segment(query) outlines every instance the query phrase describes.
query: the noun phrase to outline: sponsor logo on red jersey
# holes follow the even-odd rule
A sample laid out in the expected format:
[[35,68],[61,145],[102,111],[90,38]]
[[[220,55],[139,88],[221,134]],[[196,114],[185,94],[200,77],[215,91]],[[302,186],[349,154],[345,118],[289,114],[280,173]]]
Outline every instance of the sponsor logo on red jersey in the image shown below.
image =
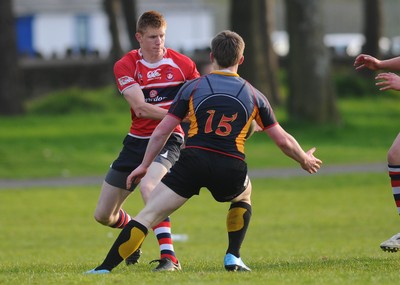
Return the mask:
[[159,79],[161,78],[160,69],[155,69],[157,70],[148,71],[147,76],[147,77],[149,81],[152,80]]
[[132,77],[128,76],[124,76],[119,78],[118,77],[118,81],[121,86],[123,86],[134,81],[134,79]]
[[174,78],[174,76],[172,72],[168,72],[166,76],[166,79],[169,80],[173,80]]
[[151,90],[149,93],[150,98],[156,98],[154,97],[158,96],[158,94],[157,90]]

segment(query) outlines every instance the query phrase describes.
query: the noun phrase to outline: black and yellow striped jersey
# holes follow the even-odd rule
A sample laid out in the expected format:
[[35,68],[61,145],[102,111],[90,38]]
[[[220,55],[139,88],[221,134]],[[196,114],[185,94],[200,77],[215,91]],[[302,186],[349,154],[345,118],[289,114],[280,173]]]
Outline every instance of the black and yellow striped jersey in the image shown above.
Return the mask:
[[221,71],[213,71],[211,73],[185,83],[180,90],[174,100],[169,110],[169,114],[182,119],[189,115],[190,123],[186,145],[186,148],[199,148],[216,152],[241,159],[245,159],[244,148],[244,144],[246,140],[246,135],[249,130],[252,121],[255,119],[258,125],[263,129],[274,126],[277,122],[273,111],[266,97],[258,90],[236,73]]

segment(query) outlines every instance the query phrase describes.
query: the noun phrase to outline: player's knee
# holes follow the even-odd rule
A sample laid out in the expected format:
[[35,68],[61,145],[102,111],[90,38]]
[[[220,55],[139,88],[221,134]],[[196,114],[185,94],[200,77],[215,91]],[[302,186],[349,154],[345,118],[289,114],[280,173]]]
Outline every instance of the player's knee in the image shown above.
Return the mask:
[[102,213],[97,213],[97,211],[94,215],[94,219],[99,223],[103,225],[107,226],[111,225],[112,221],[110,216],[109,215],[105,215]]
[[147,200],[149,197],[151,193],[154,188],[154,185],[148,184],[143,184],[142,186],[141,184],[140,190],[142,197],[145,200],[143,201],[147,201]]
[[387,157],[388,163],[392,165],[400,165],[400,152],[398,150],[391,148],[388,152]]

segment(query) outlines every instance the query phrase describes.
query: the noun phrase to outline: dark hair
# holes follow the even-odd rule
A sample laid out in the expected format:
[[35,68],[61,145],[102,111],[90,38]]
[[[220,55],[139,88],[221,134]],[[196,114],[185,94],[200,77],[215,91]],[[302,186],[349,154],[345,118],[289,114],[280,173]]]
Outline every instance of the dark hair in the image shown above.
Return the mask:
[[166,27],[167,25],[166,21],[162,14],[156,11],[152,10],[151,10],[142,14],[139,18],[137,22],[136,31],[142,34],[143,34],[148,27],[157,28]]
[[216,35],[213,39],[211,43],[211,51],[215,60],[216,60],[219,66],[226,68],[234,65],[238,63],[240,59],[244,52],[245,44],[241,36],[234,32],[229,30],[225,30]]

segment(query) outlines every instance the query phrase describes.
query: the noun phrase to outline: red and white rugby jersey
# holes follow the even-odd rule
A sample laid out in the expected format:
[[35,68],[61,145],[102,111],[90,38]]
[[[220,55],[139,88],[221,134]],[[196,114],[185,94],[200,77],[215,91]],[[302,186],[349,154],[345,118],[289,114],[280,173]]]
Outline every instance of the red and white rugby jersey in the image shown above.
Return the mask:
[[[132,50],[122,57],[114,66],[114,73],[118,88],[121,94],[127,89],[131,87],[135,84],[139,84],[144,94],[146,102],[168,110],[172,102],[181,86],[188,80],[196,78],[200,76],[195,64],[190,58],[171,49],[166,49],[163,59],[156,63],[148,63],[142,57],[140,50]],[[149,119],[137,118],[131,108],[131,115],[132,121],[130,129],[130,135],[137,137],[146,138],[150,137],[152,133],[160,121]],[[183,129],[179,126],[173,131],[183,134]]]

